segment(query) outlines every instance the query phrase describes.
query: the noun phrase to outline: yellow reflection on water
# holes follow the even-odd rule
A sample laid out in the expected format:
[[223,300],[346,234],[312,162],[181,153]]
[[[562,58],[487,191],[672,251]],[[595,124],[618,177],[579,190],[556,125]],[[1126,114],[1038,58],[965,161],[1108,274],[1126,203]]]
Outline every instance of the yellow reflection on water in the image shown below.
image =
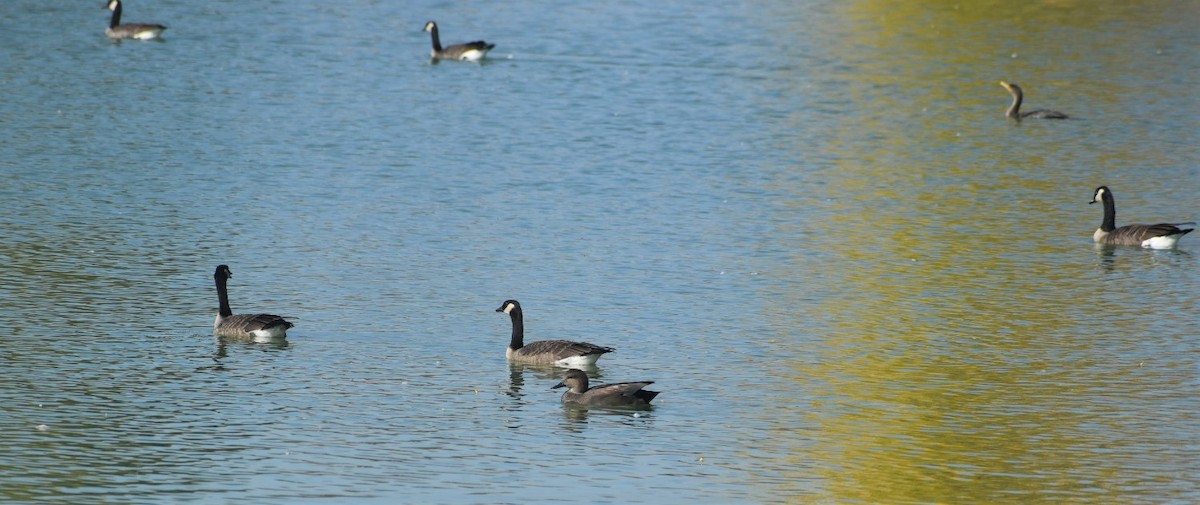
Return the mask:
[[[1123,434],[1142,425],[1107,396],[1136,395],[1170,374],[1142,370],[1080,332],[1091,327],[1093,313],[1121,311],[1127,299],[1106,306],[1081,279],[1096,275],[1097,264],[1088,242],[1100,214],[1085,203],[1097,177],[1065,169],[1061,158],[1075,153],[1086,155],[1092,143],[1067,135],[1084,123],[1013,125],[1002,117],[1009,98],[995,81],[1033,79],[1037,106],[1085,110],[1084,91],[1071,87],[1104,74],[1103,66],[1072,70],[1070,81],[1057,76],[1084,44],[1103,52],[1114,41],[1097,30],[1095,40],[1077,40],[1081,33],[1118,19],[1151,30],[1158,14],[1112,2],[855,2],[841,5],[836,33],[814,33],[810,42],[839,64],[811,70],[810,80],[782,75],[778,82],[817,82],[801,92],[815,106],[796,112],[778,131],[781,140],[817,121],[832,125],[780,147],[804,162],[789,170],[807,171],[803,177],[781,178],[773,190],[795,194],[780,229],[793,258],[801,291],[772,298],[774,327],[811,332],[796,342],[810,358],[794,364],[797,388],[812,398],[804,414],[809,430],[789,434],[797,480],[812,480],[816,472],[820,498],[837,503],[1127,502],[1141,491],[1167,483],[1163,471],[1129,472],[1130,458],[1137,458],[1150,437]],[[1067,21],[1077,29],[1058,39],[1052,27]],[[793,233],[795,218],[804,218],[803,232]],[[1131,463],[1153,467],[1153,456]],[[1038,143],[1050,134],[1064,139]]]

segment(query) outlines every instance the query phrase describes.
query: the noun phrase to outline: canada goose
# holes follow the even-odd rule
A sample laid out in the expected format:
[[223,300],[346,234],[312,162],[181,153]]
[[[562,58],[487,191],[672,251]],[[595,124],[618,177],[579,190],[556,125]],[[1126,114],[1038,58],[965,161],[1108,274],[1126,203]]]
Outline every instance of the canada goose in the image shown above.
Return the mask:
[[443,48],[440,41],[437,23],[430,21],[425,24],[424,31],[431,33],[432,43],[431,58],[436,59],[475,61],[483,59],[486,55],[488,51],[492,50],[495,46],[494,44],[489,44],[484,41],[476,41],[453,45]]
[[214,324],[214,333],[219,336],[234,338],[254,338],[263,339],[282,338],[286,337],[286,330],[294,326],[280,316],[268,314],[233,314],[228,300],[226,284],[227,280],[232,277],[232,273],[228,265],[219,265],[216,269],[214,275],[219,301],[219,311]]
[[654,382],[652,381],[619,383],[599,385],[589,388],[587,374],[580,370],[574,369],[567,371],[562,381],[551,389],[567,387],[568,391],[564,392],[561,399],[563,403],[593,406],[612,407],[632,407],[647,406],[660,393],[643,389]]
[[598,346],[590,343],[561,340],[548,340],[538,341],[525,345],[523,341],[523,314],[519,302],[510,299],[505,301],[496,311],[508,314],[512,322],[512,335],[510,344],[507,349],[506,356],[509,360],[533,364],[551,364],[561,366],[584,366],[593,365],[602,354],[613,351],[613,348]]
[[1020,109],[1023,99],[1023,92],[1021,87],[1014,83],[1009,83],[1001,80],[999,84],[1007,90],[1012,96],[1014,100],[1006,112],[1006,117],[1018,119],[1066,119],[1069,117],[1064,113],[1046,109],[1042,109],[1021,113]]
[[121,0],[108,0],[106,8],[112,11],[111,21],[109,26],[106,30],[106,34],[109,38],[116,39],[120,39],[129,38],[141,40],[148,40],[158,38],[167,27],[159,24],[142,24],[136,23],[120,24],[120,20],[122,13],[122,7]]
[[1106,186],[1101,186],[1096,189],[1092,200],[1089,204],[1099,201],[1103,203],[1104,209],[1104,216],[1101,226],[1094,232],[1093,239],[1097,244],[1108,245],[1138,246],[1155,249],[1169,249],[1175,247],[1178,240],[1194,229],[1181,229],[1176,225],[1191,224],[1195,223],[1132,224],[1116,228],[1115,223],[1116,210],[1111,190]]

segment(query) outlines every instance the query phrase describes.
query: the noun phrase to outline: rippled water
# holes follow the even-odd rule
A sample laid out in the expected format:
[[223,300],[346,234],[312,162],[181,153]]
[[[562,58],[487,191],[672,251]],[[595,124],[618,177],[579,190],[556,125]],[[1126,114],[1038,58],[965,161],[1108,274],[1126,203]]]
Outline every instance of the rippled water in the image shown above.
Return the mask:
[[[3,23],[0,116],[0,256],[8,266],[0,290],[0,499],[15,503],[303,502],[558,503],[569,497],[600,503],[1187,503],[1200,501],[1197,335],[1197,236],[1185,237],[1178,251],[1098,250],[1089,241],[1102,210],[1086,204],[1098,184],[1113,187],[1122,223],[1197,220],[1200,102],[1195,100],[1199,11],[1191,3],[1041,2],[1026,5],[889,2],[562,4],[473,7],[432,4],[127,0],[125,19],[170,25],[165,42],[112,44],[102,37],[107,12],[89,4],[14,0]],[[593,381],[654,380],[661,394],[650,412],[568,410],[558,403],[557,371],[506,364],[509,319],[493,310],[507,297],[523,301],[529,339],[574,338],[618,348],[593,370]],[[296,323],[287,342],[247,344],[214,339],[212,270],[229,263],[234,310],[280,312]],[[445,42],[483,38],[498,45],[486,64],[428,63],[427,19],[439,20]],[[1067,111],[1069,121],[1005,121],[1003,79],[1024,85],[1029,106]]]

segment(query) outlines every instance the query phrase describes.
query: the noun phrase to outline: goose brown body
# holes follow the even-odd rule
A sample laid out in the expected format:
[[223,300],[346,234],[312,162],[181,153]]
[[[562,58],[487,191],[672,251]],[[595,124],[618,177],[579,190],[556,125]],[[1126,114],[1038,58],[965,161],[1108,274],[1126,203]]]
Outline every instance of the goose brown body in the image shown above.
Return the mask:
[[611,352],[615,349],[585,342],[562,340],[548,340],[536,341],[528,344],[524,344],[523,312],[518,301],[509,299],[505,301],[496,311],[508,314],[512,322],[512,336],[506,352],[507,360],[532,364],[550,364],[564,366],[584,366],[594,364],[602,354]]
[[1137,246],[1156,249],[1167,249],[1175,247],[1179,239],[1194,229],[1179,229],[1180,223],[1132,224],[1120,227],[1115,227],[1115,219],[1116,215],[1114,198],[1110,189],[1106,186],[1100,186],[1095,190],[1093,198],[1088,204],[1102,202],[1104,209],[1104,216],[1101,226],[1094,232],[1093,237],[1094,242],[1101,245],[1122,246]]
[[106,34],[109,38],[116,39],[133,39],[146,40],[159,38],[168,27],[160,24],[130,23],[121,24],[122,8],[121,0],[109,0],[105,7],[112,11],[112,15],[110,19],[110,24],[106,30]]
[[489,51],[496,46],[481,40],[442,47],[437,24],[433,21],[428,21],[424,27],[424,31],[431,33],[431,40],[432,44],[431,57],[436,60],[454,60],[475,61],[483,59]]
[[219,301],[219,311],[214,324],[214,333],[220,337],[266,339],[286,337],[286,331],[294,325],[280,316],[262,313],[254,314],[233,314],[229,304],[226,285],[228,279],[232,277],[232,273],[227,265],[219,265],[216,269],[214,275]]

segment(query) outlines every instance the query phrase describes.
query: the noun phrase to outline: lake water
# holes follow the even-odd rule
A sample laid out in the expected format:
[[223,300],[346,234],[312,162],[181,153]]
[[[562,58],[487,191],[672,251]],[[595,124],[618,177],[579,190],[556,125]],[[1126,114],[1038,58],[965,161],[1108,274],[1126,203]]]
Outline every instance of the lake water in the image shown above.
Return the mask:
[[[0,500],[9,503],[893,503],[1200,503],[1199,233],[1183,238],[1179,250],[1096,249],[1090,241],[1102,210],[1087,203],[1099,184],[1113,188],[1121,223],[1198,220],[1200,185],[1200,10],[1194,2],[979,2],[829,1],[459,4],[440,2],[126,0],[125,21],[168,24],[165,42],[108,42],[100,2],[8,0],[0,27],[0,231],[0,256],[7,265],[0,291]],[[507,364],[508,318],[493,311],[508,297],[524,303],[528,339],[571,338],[618,348],[593,370],[593,382],[656,380],[656,408],[643,412],[565,409],[559,402],[558,372]],[[284,343],[221,342],[211,335],[216,303],[211,272],[229,263],[234,310],[279,312],[297,324]],[[485,64],[429,63],[426,20],[438,20],[445,43],[483,38],[498,45]],[[1025,86],[1027,107],[1063,110],[1071,120],[1009,122],[1002,78]]]

